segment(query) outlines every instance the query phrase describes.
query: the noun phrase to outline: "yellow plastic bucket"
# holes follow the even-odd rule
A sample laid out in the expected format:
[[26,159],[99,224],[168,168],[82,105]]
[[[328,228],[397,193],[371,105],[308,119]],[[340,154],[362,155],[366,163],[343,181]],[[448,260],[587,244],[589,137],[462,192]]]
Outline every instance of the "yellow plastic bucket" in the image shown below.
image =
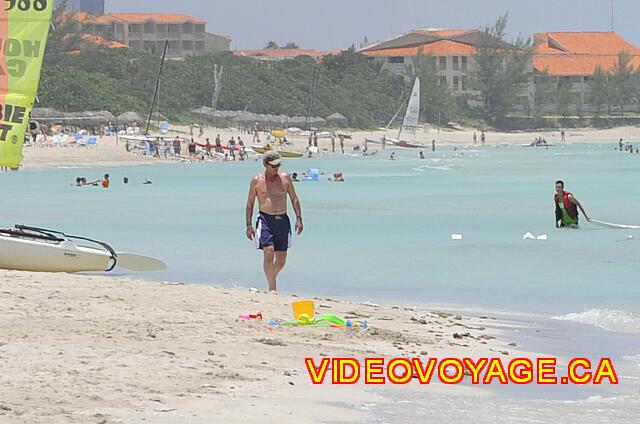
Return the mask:
[[306,300],[302,301],[298,301],[292,303],[294,318],[298,321],[301,315],[307,315],[303,318],[310,320],[314,320],[314,302],[310,300]]

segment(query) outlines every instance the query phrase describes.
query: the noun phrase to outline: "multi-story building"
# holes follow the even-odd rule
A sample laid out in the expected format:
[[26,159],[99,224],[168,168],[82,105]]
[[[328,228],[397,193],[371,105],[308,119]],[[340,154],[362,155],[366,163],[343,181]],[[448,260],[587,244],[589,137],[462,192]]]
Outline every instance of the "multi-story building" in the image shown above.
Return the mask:
[[534,41],[535,52],[533,58],[534,71],[537,76],[546,72],[553,82],[567,82],[571,92],[583,95],[589,89],[589,83],[599,65],[604,71],[611,72],[617,64],[619,52],[627,52],[630,56],[630,65],[636,68],[640,65],[640,50],[614,32],[545,32],[534,34]]
[[[412,66],[413,59],[420,53],[434,57],[436,61],[437,71],[442,85],[447,85],[454,95],[467,97],[468,104],[477,105],[477,94],[469,86],[469,77],[475,66],[475,57],[478,53],[478,46],[481,40],[482,32],[478,30],[462,29],[442,29],[438,30],[413,30],[407,33],[382,42],[371,44],[360,49],[361,53],[373,60],[384,60],[384,68],[396,74],[407,75],[408,67]],[[523,85],[521,94],[523,98],[532,96],[532,83]],[[506,42],[496,41],[497,47],[506,46]],[[528,72],[532,72],[531,65]]]
[[120,42],[132,48],[143,49],[157,55],[162,54],[166,42],[168,42],[167,57],[176,58],[230,49],[231,37],[214,34],[206,33],[206,21],[201,19],[182,14],[146,13],[112,13],[101,16],[94,16],[86,14],[75,14],[81,26],[80,31]]
[[[85,12],[94,15],[103,15],[105,10],[105,0],[67,0],[66,7],[67,11],[72,12]],[[58,7],[62,4],[64,0],[54,0],[54,7]]]

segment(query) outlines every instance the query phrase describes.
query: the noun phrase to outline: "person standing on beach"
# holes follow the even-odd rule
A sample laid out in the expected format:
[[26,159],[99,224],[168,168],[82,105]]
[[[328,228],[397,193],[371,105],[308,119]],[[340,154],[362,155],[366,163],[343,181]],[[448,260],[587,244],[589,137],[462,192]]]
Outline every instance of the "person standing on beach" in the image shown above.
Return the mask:
[[564,144],[565,140],[565,132],[563,128],[561,131],[561,142],[563,142]]
[[590,218],[579,201],[574,197],[572,193],[564,191],[564,183],[562,180],[558,180],[555,185],[556,191],[554,195],[555,212],[556,224],[556,228],[567,227],[574,228],[578,228],[578,207],[582,212],[589,223],[590,222]]
[[481,134],[481,145],[484,146],[486,141],[486,136],[484,131],[482,131]]
[[436,142],[434,138],[432,141],[432,152],[435,152],[436,150]]
[[[291,226],[287,211],[287,196],[288,194],[296,216],[295,229],[298,235],[302,233],[303,227],[300,202],[294,188],[291,178],[287,173],[279,172],[282,161],[280,155],[274,151],[266,151],[263,157],[264,173],[259,174],[252,178],[246,206],[246,236],[251,240],[255,240],[257,248],[263,250],[263,267],[267,280],[270,294],[277,294],[276,278],[285,265],[287,256],[287,251],[291,244]],[[259,213],[256,223],[256,230],[252,225],[252,217],[256,197],[259,204]]]
[[475,131],[474,130],[473,137],[473,144],[476,145],[477,143],[477,135]]
[[332,132],[331,135],[331,145],[332,153],[335,153],[335,133]]
[[339,134],[339,142],[342,155],[343,153],[344,155],[344,136],[343,134]]
[[176,156],[180,156],[181,152],[181,142],[179,137],[177,135],[173,141],[173,145],[174,153]]

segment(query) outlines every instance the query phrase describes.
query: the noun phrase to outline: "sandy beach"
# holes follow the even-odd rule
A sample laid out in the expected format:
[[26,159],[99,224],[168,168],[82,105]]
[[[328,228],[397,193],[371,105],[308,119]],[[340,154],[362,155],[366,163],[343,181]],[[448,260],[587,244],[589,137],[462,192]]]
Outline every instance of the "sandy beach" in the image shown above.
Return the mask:
[[[500,356],[507,359],[518,353],[516,348],[496,330],[499,323],[493,316],[471,318],[434,310],[425,311],[405,306],[360,304],[328,299],[314,299],[317,313],[331,313],[368,322],[367,330],[338,328],[287,327],[265,328],[266,320],[292,320],[291,302],[300,299],[292,296],[271,296],[244,288],[224,288],[128,280],[115,277],[0,271],[0,354],[3,394],[0,400],[0,421],[4,423],[245,423],[356,422],[366,414],[356,406],[372,399],[365,385],[311,385],[303,360],[309,356],[320,362],[322,357],[395,357]],[[440,384],[428,389],[461,393],[470,389],[462,386],[446,387]],[[238,315],[262,311],[265,320],[239,320]],[[479,388],[473,391],[480,396],[484,391]],[[412,390],[422,390],[417,383]]]
[[[45,147],[32,146],[24,149],[24,168],[38,168],[52,166],[117,166],[169,162],[175,162],[174,160],[134,154],[125,150],[125,142],[121,139],[117,142],[115,136],[106,136],[98,139],[98,147],[93,148],[75,147]],[[565,135],[566,143],[606,143],[617,144],[620,138],[631,143],[640,139],[640,128],[628,126],[608,129],[577,129],[567,130]],[[442,130],[421,128],[416,136],[416,140],[430,146],[431,140],[436,140],[436,145],[442,148],[449,148],[449,146],[473,146],[473,137],[474,129],[452,130]],[[518,145],[530,143],[537,137],[544,137],[550,144],[560,144],[560,131],[520,132],[497,132],[487,131],[486,136],[486,144],[490,146],[505,144]],[[252,144],[252,135],[237,130],[213,128],[206,128],[204,136],[195,136],[196,142],[203,142],[208,137],[212,144],[219,133],[224,145],[232,137],[241,137],[247,147]],[[345,139],[345,152],[352,152],[355,145],[363,146],[365,138],[379,138],[386,132],[380,131],[359,131],[350,133],[351,139]],[[308,137],[289,137],[292,144],[290,150],[303,153],[308,145]],[[189,134],[188,127],[175,127],[176,133],[170,133],[166,139],[171,140],[177,134],[186,138]],[[330,152],[330,140],[326,138],[319,138],[319,149]],[[261,133],[261,144],[265,146],[267,134]],[[387,131],[387,136],[396,136],[396,130]],[[184,157],[188,156],[185,145],[181,151]],[[378,150],[381,146],[371,146],[371,150]],[[480,132],[476,130],[479,147]],[[335,147],[339,151],[338,140]]]

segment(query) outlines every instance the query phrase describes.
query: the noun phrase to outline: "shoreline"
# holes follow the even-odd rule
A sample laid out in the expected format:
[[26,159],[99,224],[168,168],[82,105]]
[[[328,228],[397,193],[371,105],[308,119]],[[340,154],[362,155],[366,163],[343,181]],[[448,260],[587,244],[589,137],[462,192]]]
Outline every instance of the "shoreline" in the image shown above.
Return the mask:
[[[24,149],[24,169],[30,169],[65,166],[105,167],[139,165],[160,163],[165,164],[178,163],[177,160],[137,155],[126,151],[122,142],[116,146],[116,136],[106,136],[98,139],[98,146],[90,148],[68,147],[40,147],[32,146]],[[620,138],[640,145],[640,127],[627,126],[609,129],[566,129],[566,144],[587,144],[591,143],[616,145]],[[430,152],[430,140],[435,139],[437,146],[454,147],[482,148],[481,143],[473,144],[473,129],[439,131],[433,128],[425,129],[420,127],[415,138],[425,144],[429,144],[425,149]],[[551,144],[560,144],[560,130],[553,131],[487,132],[487,148],[498,145],[513,145],[518,146],[529,143],[537,137],[543,137]],[[246,146],[250,146],[252,135],[240,131],[208,127],[202,137],[193,136],[199,142],[207,138],[213,141],[218,134],[222,137],[224,146],[231,137],[242,136]],[[351,139],[345,140],[345,153],[351,153],[355,145],[363,145],[365,138],[379,138],[386,132],[373,130],[351,132]],[[308,144],[307,137],[292,137],[290,150],[304,153]],[[319,147],[326,152],[331,148],[329,138],[320,138]],[[189,132],[188,127],[175,127],[178,135],[188,137]],[[261,146],[266,144],[266,134],[261,132]],[[170,141],[176,133],[170,133],[165,137]],[[372,150],[380,150],[381,146],[372,146]],[[390,146],[389,150],[403,148]],[[480,132],[476,131],[478,140],[480,140]],[[336,150],[340,149],[336,139]],[[417,151],[420,149],[405,149],[411,151]],[[183,154],[187,147],[183,146]],[[249,159],[256,157],[252,155]]]
[[[228,288],[190,284],[169,284],[101,275],[75,275],[0,271],[0,356],[6,395],[0,401],[0,414],[7,423],[56,422],[75,423],[98,422],[160,422],[203,423],[213,421],[246,423],[249,418],[265,423],[322,422],[359,422],[370,415],[365,406],[386,391],[394,392],[395,386],[387,384],[380,393],[365,385],[311,385],[302,358],[345,357],[439,357],[501,357],[505,362],[515,357],[533,357],[549,354],[563,359],[563,352],[543,352],[554,345],[538,345],[540,352],[522,350],[517,331],[534,331],[545,326],[521,323],[489,313],[477,316],[403,304],[377,305],[330,298],[313,298],[317,314],[332,313],[355,320],[367,320],[367,330],[281,326],[267,329],[264,324],[271,319],[292,320],[291,302],[305,299],[294,295],[271,296],[244,288]],[[443,396],[497,397],[495,388],[436,384],[427,388],[412,383],[403,387],[414,395]],[[263,311],[264,321],[238,319],[238,315]],[[573,343],[567,334],[561,336],[565,343]],[[506,394],[519,390],[511,385]]]

